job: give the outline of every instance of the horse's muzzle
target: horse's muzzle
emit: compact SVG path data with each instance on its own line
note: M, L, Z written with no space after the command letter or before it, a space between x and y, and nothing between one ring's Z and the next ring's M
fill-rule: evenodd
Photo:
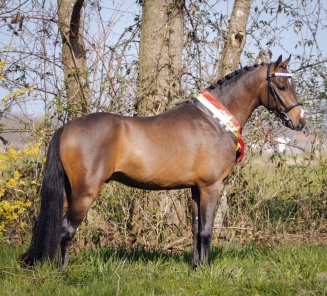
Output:
M293 130L298 131L302 130L304 127L306 123L306 119L305 117L303 118L301 117L296 125L293 124L292 120L287 117L286 118L281 120L283 125Z

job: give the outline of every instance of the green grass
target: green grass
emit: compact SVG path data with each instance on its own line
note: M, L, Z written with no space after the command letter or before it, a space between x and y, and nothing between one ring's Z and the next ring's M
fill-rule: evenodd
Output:
M22 247L2 245L0 251L0 295L148 295L285 295L327 295L327 247L299 245L266 248L252 245L246 246L225 245L212 248L212 263L210 267L201 267L196 270L190 269L191 255L191 250L180 254L173 255L169 253L153 250L100 249L84 250L76 255L72 254L68 268L62 273L50 265L46 264L33 270L25 270L20 268L16 260L22 250Z

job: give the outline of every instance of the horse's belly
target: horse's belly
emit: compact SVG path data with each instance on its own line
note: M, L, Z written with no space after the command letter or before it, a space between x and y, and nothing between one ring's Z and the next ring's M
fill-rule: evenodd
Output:
M182 179L184 180L179 179L158 177L156 176L153 178L137 177L125 175L125 173L117 172L112 175L111 180L114 180L129 186L141 189L150 190L165 190L176 189L189 188L195 185L191 180Z
M194 181L192 177L192 170L190 165L184 164L178 161L152 161L148 159L148 160L141 163L131 161L130 163L126 164L112 175L111 179L137 188L153 190L170 189L178 189L190 187L194 185Z

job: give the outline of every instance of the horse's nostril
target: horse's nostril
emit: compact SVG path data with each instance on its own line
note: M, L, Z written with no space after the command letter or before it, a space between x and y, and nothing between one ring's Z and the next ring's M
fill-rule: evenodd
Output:
M305 125L306 123L306 120L303 118L301 118L299 119L299 123L297 127L300 131Z

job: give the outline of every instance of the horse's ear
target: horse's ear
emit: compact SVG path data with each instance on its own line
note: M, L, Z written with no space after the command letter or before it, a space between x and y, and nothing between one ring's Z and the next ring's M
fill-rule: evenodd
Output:
M287 67L290 61L291 57L291 54L288 59L285 60L282 64L286 67Z
M278 59L274 64L274 65L273 69L276 70L282 63L282 55L280 55Z

